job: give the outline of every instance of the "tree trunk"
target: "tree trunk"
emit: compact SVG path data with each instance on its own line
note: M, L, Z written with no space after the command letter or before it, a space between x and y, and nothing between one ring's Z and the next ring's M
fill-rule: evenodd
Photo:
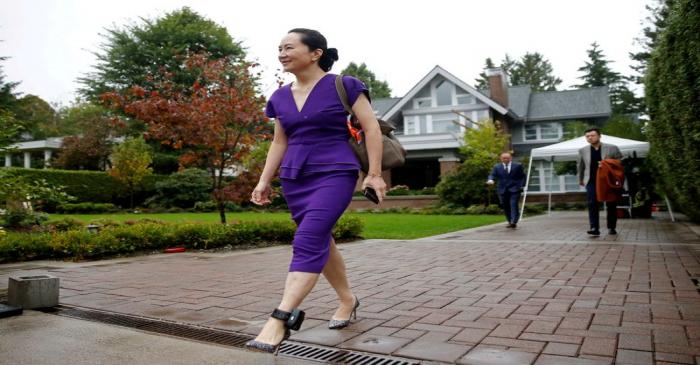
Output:
M220 215L220 219L222 224L226 224L225 206L223 202L219 200L217 200L217 207Z

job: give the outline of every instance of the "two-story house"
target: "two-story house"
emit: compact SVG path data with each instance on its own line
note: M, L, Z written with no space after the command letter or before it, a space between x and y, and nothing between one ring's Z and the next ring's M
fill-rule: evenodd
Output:
M525 160L531 149L562 141L564 124L575 121L582 121L591 125L600 125L610 117L611 109L607 87L560 91L536 92L529 86L508 86L506 74L499 68L488 70L490 89L477 90L437 65L402 98L379 99L372 102L378 117L392 122L397 126L396 135L408 152L406 165L384 174L390 185L407 185L413 189L435 186L441 175L457 167L460 162L459 147L463 145L463 135L465 128L476 127L470 120L479 122L488 119L499 120L510 135L515 160ZM546 187L555 191L580 191L575 178L553 175L552 163L539 161L533 167L533 175L530 182L530 192L544 192Z

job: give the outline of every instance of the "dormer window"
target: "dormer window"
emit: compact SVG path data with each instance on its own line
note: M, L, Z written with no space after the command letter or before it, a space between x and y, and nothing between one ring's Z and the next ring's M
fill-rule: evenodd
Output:
M452 84L444 80L439 82L438 82L435 89L437 101L437 106L445 106L452 105L452 97L454 88Z

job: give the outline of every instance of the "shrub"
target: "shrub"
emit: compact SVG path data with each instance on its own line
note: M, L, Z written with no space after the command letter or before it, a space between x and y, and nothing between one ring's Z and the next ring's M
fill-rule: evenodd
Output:
M525 213L532 214L538 214L542 213L547 210L547 206L548 205L539 203L537 204L526 204L524 209Z
M198 201L205 201L211 198L211 178L205 170L194 168L190 168L171 175L164 180L156 183L156 194L147 200L148 205L155 204L167 207L192 208Z
M41 225L48 220L48 215L44 213L25 210L7 209L0 217L0 225L4 226L10 229L25 229Z
M50 222L49 225L51 228L57 231L65 231L83 229L84 226L83 222L77 219L69 217L65 217L55 221Z
M87 256L85 255L91 256L93 251L97 235L83 230L75 230L54 234L50 242L50 246L54 253L58 257L71 257L77 260L81 260Z
M478 215L483 214L494 215L503 213L500 207L494 204L486 206L482 205L472 205L466 209L467 214L473 214Z
M409 195L410 193L409 187L405 185L396 185L389 189L388 193L387 191L387 196L396 196Z
M103 218L101 219L90 220L89 224L97 225L101 227L102 229L107 228L120 226L120 223L114 220L110 219Z
M102 213L113 212L118 211L117 207L113 204L109 203L97 203L86 202L82 203L68 203L60 204L56 209L57 212L67 214L97 214Z
M420 214L433 215L463 215L467 214L467 207L459 206L451 204L441 204L437 206L428 207L424 208L419 211Z
M217 207L215 201L207 200L209 201L200 201L195 203L194 206L194 210L200 212L212 212L216 211Z
M466 206L498 201L496 196L495 189L488 188L485 182L490 170L484 163L477 163L471 160L467 160L455 170L443 177L436 187L436 191L442 202L457 205Z
M51 234L47 233L22 233L8 232L0 237L0 263L7 262L30 260L39 259L44 259L52 257L52 250L50 246Z
M166 224L144 220L121 225L106 225L97 233L91 233L83 229L49 233L20 233L10 232L0 235L0 262L4 262L48 258L70 258L74 260L94 259L143 251L161 250L168 247L181 246L191 249L207 249L230 246L245 246L263 242L288 243L292 241L295 230L294 222L248 222L225 225L219 224ZM347 240L361 236L362 223L359 218L343 216L332 232L338 240Z
M420 190L420 195L435 195L436 193L435 188L433 187L424 187L424 188Z
M31 181L43 179L49 184L55 186L62 186L65 193L76 198L76 202L111 203L117 205L129 201L124 187L105 172L99 171L84 171L49 169L27 169L10 167L3 170L10 175L24 176ZM154 174L146 177L143 181L141 188L137 193L135 198L137 203L143 202L144 198L155 194L155 183L168 177ZM50 202L44 202L49 212L58 204Z
M360 237L362 232L363 226L361 219L357 217L347 216L343 215L339 220L333 229L333 236L338 240L349 240L355 238Z

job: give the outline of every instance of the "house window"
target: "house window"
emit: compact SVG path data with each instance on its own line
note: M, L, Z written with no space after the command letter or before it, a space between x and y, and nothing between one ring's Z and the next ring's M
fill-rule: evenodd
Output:
M525 140L534 140L538 139L537 132L537 125L535 124L525 124L525 132L524 137L525 135Z
M565 190L568 191L579 191L583 188L579 185L578 176L570 174L569 174L562 176L564 177L565 185Z
M548 191L557 192L561 190L561 189L559 176L554 173L553 162L543 162L542 170L544 181L546 182L545 187L545 191L550 192Z
M479 122L483 122L489 119L490 119L489 112L488 110L479 110L477 113L477 121Z
M418 134L419 132L419 127L417 117L413 118L409 117L406 117L404 123L404 132L406 135L413 134Z
M414 99L414 109L430 108L432 105L432 99L430 98L416 98L418 99Z
M557 140L561 138L563 134L561 123L553 122L548 123L526 123L524 126L524 141L545 140Z
M536 162L533 164L529 182L528 187L528 192L539 192L541 191L540 176L540 164Z
M444 118L446 117L438 118L434 117L432 121L432 133L460 133L460 126L453 121L458 117L452 118Z
M561 137L559 129L560 125L559 123L540 123L540 139L558 139Z
M578 184L578 179L576 175L569 174L560 176L555 174L553 163L548 161L534 161L532 167L531 175L529 181L528 192L560 192L564 191L569 192L575 192L582 191L582 189Z
M470 105L475 103L475 98L471 95L465 94L467 95L457 95L457 104L460 105Z
M436 86L437 105L440 106L452 105L452 101L453 89L452 84L446 81L440 81Z

